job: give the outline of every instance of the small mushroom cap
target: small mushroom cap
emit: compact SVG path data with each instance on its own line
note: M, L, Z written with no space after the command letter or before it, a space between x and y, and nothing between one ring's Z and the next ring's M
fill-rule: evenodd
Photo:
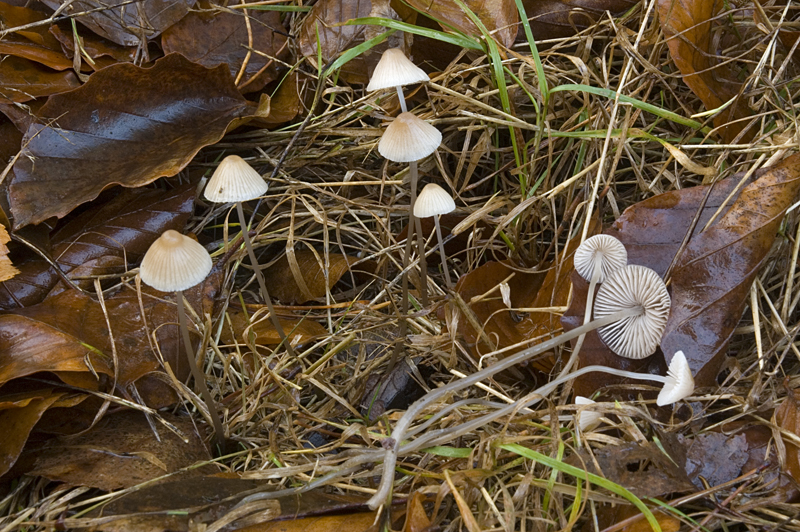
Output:
M431 155L442 142L442 134L433 126L409 112L404 112L399 115L391 122L382 136L378 146L379 153L385 158L395 162L408 162L417 161Z
M663 406L674 403L689 396L693 393L695 385L691 371L683 351L677 351L674 355L670 363L665 383L657 398L657 406Z
M601 413L588 410L583 410L579 413L577 422L581 431L590 431L599 426L602 415ZM595 404L595 401L582 396L575 396L575 405L584 405Z
M367 87L368 92L405 85L429 81L429 77L424 71L409 60L400 48L391 48L384 52L375 69Z
M174 230L166 230L150 247L143 258L140 268L140 276L144 283L160 291L169 292L184 290L196 285L203 281L209 273L212 267L212 260L209 254L202 245L190 238Z
M419 194L416 200L413 211L415 216L419 218L423 218L450 213L457 208L453 199L441 186L434 183L430 183L425 186Z
M255 169L240 157L236 155L229 155L223 159L214 172L205 189L204 196L207 200L216 203L227 203L251 200L265 194L268 188L268 184Z
M601 286L595 299L593 314L596 319L624 310L638 307L643 310L642 314L627 317L599 329L598 333L607 346L617 355L633 359L640 359L652 355L659 344L665 328L670 308L670 297L663 281L654 270L643 266L628 265L613 272Z
M579 274L587 281L591 280L595 268L600 267L598 283L603 283L610 273L625 266L627 262L627 252L623 244L613 236L600 234L593 236L584 241L577 249L574 255L574 265Z

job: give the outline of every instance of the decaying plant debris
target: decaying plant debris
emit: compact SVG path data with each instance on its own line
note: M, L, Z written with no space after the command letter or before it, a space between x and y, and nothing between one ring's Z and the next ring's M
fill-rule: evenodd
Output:
M178 177L188 182L209 174L222 157L235 152L270 178L268 194L259 202L251 236L296 358L289 356L266 314L245 250L229 246L238 229L229 206L198 204L186 227L206 244L217 243L216 260L226 260L217 293L208 287L195 303L209 386L222 409L228 438L237 450L201 470L206 479L218 471L235 474L248 484L232 488L224 509L197 520L225 531L258 521L227 521L246 495L252 507L237 517L277 510L254 493L308 489L315 498L322 486L335 496L369 497L379 481L385 440L409 403L426 391L478 370L504 354L560 333L560 314L583 316L583 308L570 308L573 251L579 239L609 228L627 208L662 193L707 185L735 175L754 179L799 151L800 66L777 40L779 23L799 17L796 8L765 3L755 16L749 2L709 29L740 79L740 96L720 128L719 115L688 117L706 109L675 66L658 18L666 15L656 2L644 1L620 16L604 15L575 35L536 40L547 87L587 84L594 92L573 87L550 92L545 113L536 112L543 98L529 44L523 40L504 52L509 112L503 111L503 94L493 85L494 65L489 54L465 49L431 72L431 82L407 93L409 108L442 131L443 143L435 155L419 163L420 182L446 184L456 199L457 211L441 218L450 273L463 279L454 293L447 293L431 225L426 227L430 307L411 309L408 338L398 338L402 259L409 198L407 167L377 156L377 144L388 117L398 114L397 97L369 94L351 78L321 77L322 70L304 59L296 39L287 39L284 53L299 65L272 100L282 104L199 152ZM746 297L747 306L713 372L691 398L673 410L657 409L653 387L594 378L575 383L581 395L602 391L595 408L606 419L594 432L578 432L572 415L579 411L566 387L534 406L480 427L463 429L490 409L523 399L569 358L569 345L426 409L416 422L451 436L447 446L400 456L393 494L400 507L423 496L425 504L388 522L401 528L421 512L440 530L599 530L646 522L624 496L574 471L599 475L644 499L663 530L744 526L757 530L800 530L797 402L800 317L798 209L780 219ZM111 501L109 513L134 514L121 496L152 488L142 483L119 483L126 489L107 495L88 488L53 484L40 466L40 476L21 476L0 502L0 530L103 529L111 520L97 509ZM191 388L178 386L201 434L208 434ZM307 12L286 14L290 35L300 35ZM664 356L660 354L634 369L664 373ZM630 99L678 114L682 122L650 111ZM157 410L147 410L152 428L163 431ZM129 404L104 394L112 410ZM501 282L510 286L509 307L502 299ZM188 530L188 522L172 520L170 526ZM411 285L419 282L418 271L411 268ZM565 465L556 473L548 457ZM159 481L178 482L184 472Z

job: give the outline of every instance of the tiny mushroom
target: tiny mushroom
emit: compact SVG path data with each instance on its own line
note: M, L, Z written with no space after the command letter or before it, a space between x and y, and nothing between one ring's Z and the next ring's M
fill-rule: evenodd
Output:
M667 374L665 378L664 385L657 398L657 406L663 406L674 403L691 395L694 390L694 380L689 366L683 351L677 351L670 362Z
M402 88L405 85L430 81L429 76L406 57L401 48L390 48L383 53L370 79L367 90L369 92L396 87L401 105L402 111L407 111L406 104Z
M217 167L207 185L204 192L204 197L211 202L220 203L226 203L235 202L244 241L247 252L254 269L261 293L270 314L270 318L289 354L294 357L294 353L276 313L269 294L263 274L254 252L247 227L247 221L243 211L242 202L254 199L265 194L269 186L261 175L243 159L236 155L228 155Z
M442 139L441 132L433 126L409 112L403 112L392 121L384 132L378 146L379 153L384 157L394 162L414 162L424 158L434 153L441 143Z
M602 415L601 413L586 409L580 409L577 418L577 423L581 431L590 431L599 426ZM575 396L574 401L576 405L581 406L595 404L595 401L582 396Z
M205 376L197 365L188 330L182 291L201 283L208 275L213 265L210 255L198 242L174 230L167 230L153 243L144 255L139 271L142 282L162 292L176 292L179 325L183 339L185 351L191 371L197 386L199 387L213 424L217 443L222 451L224 448L224 433L218 411L206 384Z
M657 349L666 326L670 308L670 297L663 281L654 270L643 266L629 265L615 271L605 280L597 294L594 310L594 318L599 319L616 313L625 309L640 308L641 312L600 328L598 332L601 338L614 353L627 358L638 359L652 355Z
M433 183L429 183L423 188L418 197L414 207L414 215L419 218L425 218L433 216L438 240L442 266L446 281L447 288L452 290L452 284L448 268L446 263L446 259L439 219L440 215L452 212L456 207L454 200L442 187Z

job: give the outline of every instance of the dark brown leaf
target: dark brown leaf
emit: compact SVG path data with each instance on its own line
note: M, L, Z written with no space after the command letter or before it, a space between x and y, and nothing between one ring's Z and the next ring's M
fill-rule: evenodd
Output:
M329 254L329 265L324 265L325 255L318 255L308 249L287 254L264 272L267 287L271 295L286 303L303 303L311 300L324 299L326 292L330 289L350 270L357 279L364 281L364 272L375 272L375 264L371 262L361 263L351 270L351 265L360 262L358 258L339 254Z
M534 36L537 40L561 38L573 35L593 25L603 17L607 11L614 15L623 13L639 2L635 0L522 0ZM524 32L520 32L518 36L523 39L525 38Z
M162 31L183 18L194 4L195 0L144 0L132 3L125 0L43 0L44 4L55 10L67 3L69 7L64 11L65 15L86 12L75 19L96 33L122 46L146 46L147 40L158 36Z
M262 314L255 322L251 322L244 312L229 309L227 313L232 329L224 327L222 331L221 341L228 344L238 343L248 345L276 345L280 343L281 339L271 320L266 314ZM286 319L280 318L279 320L287 336L292 344L303 344L328 334L327 330L318 323L309 319Z
M114 60L114 62L133 62L136 52L136 47L131 46L125 47L101 38L90 32L86 31L80 31L79 35L84 52L91 58L95 60L102 58L109 58ZM67 32L57 25L52 25L49 30L52 35L60 42L62 47L66 52L68 57L72 58L75 48L75 37L71 30Z
M48 31L47 26L42 25L29 28L6 35L0 41L0 54L8 54L30 60L44 65L55 70L63 70L72 68L72 60L65 56L58 41ZM41 12L25 7L15 7L0 1L0 26L5 29L23 26L43 20L48 17Z
M514 1L504 0L463 0L466 7L473 12L489 32L493 32L494 38L506 47L511 47L517 35L519 22L519 12ZM440 0L433 2L426 0L409 0L409 4L431 18L440 22L443 29L448 30L448 25L456 28L465 34L480 38L483 34L456 2L449 0Z
M794 155L771 168L757 180L743 189L725 215L718 219L706 230L692 237L673 270L671 288L672 303L670 315L661 345L668 363L677 350L683 351L695 377L696 386L712 386L722 362L727 344L743 312L753 280L771 248L786 210L795 202L800 190L800 155Z
M732 99L737 98L727 109L720 112L714 119L715 125L720 128L720 134L726 142L732 142L747 124L746 120L733 121L747 117L752 114L746 103L737 97L741 84L734 73L718 54L713 40L712 21L721 19L717 16L726 4L723 0L658 0L659 21L666 38L672 59L682 74L682 79L700 99L708 110L717 109ZM753 136L751 131L745 135L744 141Z
M137 263L155 239L168 229L181 231L193 210L195 194L195 185L188 184L171 190L142 189L124 190L111 201L85 212L58 230L51 238L54 259L68 276L77 277L125 271L124 257L130 265ZM35 304L43 300L59 281L59 276L45 260L31 260L20 265L22 273L11 281L0 284L0 308L7 309ZM85 289L91 289L92 281L76 282ZM59 291L64 289L63 282Z
M72 436L66 436L50 441L39 454L34 470L28 473L75 486L89 486L108 491L131 487L201 461L211 460L211 456L198 435L191 419L164 412L157 414L181 431L186 441L159 423L154 423L159 433L159 440L154 434L142 412L128 410L104 417L97 425L85 432Z
M105 188L115 183L132 188L149 183L162 176L171 176L181 170L203 146L216 142L223 136L229 123L246 112L247 103L234 87L227 66L208 69L190 62L178 54L172 54L156 62L155 67L144 69L125 63L114 65L94 74L85 85L74 91L50 98L40 113L45 123L31 125L22 141L28 143L14 167L15 176L8 191L16 228L40 222L52 216L62 217L76 206L93 199ZM51 126L46 123L47 119L55 121Z
M283 80L276 94L272 98L267 94L262 94L261 99L267 99L268 105L267 112L257 116L249 124L268 129L273 129L278 126L290 121L301 113L303 109L298 86L298 74L292 73ZM259 107L263 107L260 102Z
M192 12L164 32L162 36L162 44L165 53L180 53L192 61L207 67L214 67L220 64L227 65L234 79L238 74L246 58L247 64L239 85L243 92L252 92L260 90L263 86L276 78L278 73L275 60L269 58L285 56L287 41L279 13L275 11L237 10L212 13ZM249 16L251 40L245 18ZM254 53L247 52L250 46Z
M47 96L67 91L79 87L79 81L73 72L69 71L56 72L26 59L12 56L7 56L0 60L0 103L18 102L17 103L29 101L42 96Z

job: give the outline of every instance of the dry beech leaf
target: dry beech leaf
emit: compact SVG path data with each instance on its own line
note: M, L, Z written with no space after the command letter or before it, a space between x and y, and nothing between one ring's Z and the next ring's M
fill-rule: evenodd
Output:
M744 187L727 212L706 230L693 236L677 261L672 273L671 292L672 306L661 346L668 363L675 352L683 350L694 375L697 386L713 386L727 346L747 302L752 282L771 249L786 210L795 202L800 190L800 155L795 155L770 168L754 182Z
M133 46L122 46L99 37L90 32L82 31L79 34L81 40L82 50L91 58L96 61L100 59L109 59L113 62L133 62L137 48ZM75 37L71 30L63 30L59 25L54 25L50 27L49 31L61 44L71 62L75 49Z
M182 169L202 147L218 141L224 134L229 123L247 112L247 102L234 87L228 68L224 66L208 69L190 62L177 53L161 58L152 68L145 69L126 63L115 64L93 75L85 85L68 93L51 97L39 112L43 122L30 125L23 141L26 145L14 167L14 178L9 188L9 198L16 228L42 221L52 216L62 217L80 204L93 199L105 188L113 184L137 188L160 177L174 175ZM54 183L58 183L58 194L52 194Z
M421 493L417 491L409 499L407 505L406 520L403 528L403 532L426 532L431 526L431 522L423 505L425 498Z
M73 68L72 60L65 56L58 40L49 33L46 25L29 27L19 32L6 35L0 41L0 54L7 54L27 59L44 65L55 70L63 70ZM10 5L4 2L0 2L0 27L5 29L23 26L35 23L48 18L44 13L25 7L18 7Z
M264 116L258 115L249 122L249 125L269 129L273 129L293 119L301 113L303 109L298 86L298 76L295 71L283 80L275 95L271 97L267 94L262 94L261 99L267 98L268 104L268 109ZM260 102L259 107L263 107Z
M785 400L775 411L775 423L780 429L796 436L800 436L800 407L799 409L800 393L796 390L790 390ZM786 470L796 482L800 482L800 447L795 441L781 434L781 439L785 448L786 463L785 464Z
M155 239L168 229L181 231L193 211L195 195L195 185L187 184L167 191L143 188L123 190L111 201L88 210L72 220L61 228L51 237L53 258L69 277L86 277L103 273L119 273L125 270L124 258L132 265L137 263ZM12 280L0 284L0 308L7 309L39 303L59 284L59 292L65 288L51 265L41 258L20 263L21 274ZM93 290L91 280L76 282L84 289Z
M7 281L21 272L12 264L8 256L9 251L6 245L10 240L10 237L5 227L5 226L0 225L0 281Z
M52 389L44 389L8 395L0 397L0 424L3 428L3 436L0 440L0 476L6 473L14 464L22 451L30 433L47 409L60 406L68 406L77 395L63 392L57 392Z
M488 31L493 34L494 38L504 46L509 48L513 45L518 31L519 21L519 12L514 1L504 0L464 0L465 6L474 13ZM448 30L448 26L454 27L464 33L478 38L482 37L481 31L457 3L451 0L440 0L433 2L429 0L409 0L409 4L431 18L440 22L443 29Z
M195 4L195 0L143 0L131 3L126 0L41 0L54 11L68 4L65 14L85 13L74 19L97 34L123 46L146 46L147 40L156 37L165 29L182 19Z
M60 72L56 72L27 59L11 56L5 56L0 62L0 103L18 102L16 103L26 102L42 96L47 96L68 91L79 86L79 81L73 72L67 70Z
M229 309L227 314L233 329L225 326L222 330L221 341L227 344L238 343L248 345L276 345L280 343L281 339L270 318L264 313L255 322L251 322L253 315L247 316L245 312ZM304 344L328 334L327 330L315 321L307 319L292 319L278 318L291 344ZM246 335L254 335L247 339Z
M313 300L324 299L327 291L333 287L343 276L349 272L355 277L357 282L364 282L367 273L375 272L375 265L372 261L360 262L359 258L338 254L328 254L329 264L327 268L327 282L324 262L319 261L326 261L324 253L319 255L307 250L293 252L297 266L302 278L298 281L296 274L291 265L288 254L264 271L265 280L270 294L285 303L303 303ZM351 268L358 261L358 266Z
M652 532L653 528L644 516L638 509L631 505L612 505L604 504L598 506L597 513L597 523L602 531L612 527L620 532ZM659 511L654 511L653 514L660 527L662 532L678 532L682 522L673 516ZM619 528L613 526L633 517L638 517L638 518Z
M157 414L181 431L188 441L183 439L159 423L154 423L160 435L157 440L143 412L127 410L111 415L107 415L96 425L84 432L71 436L65 436L49 441L38 454L34 470L27 473L74 486L89 486L107 491L131 487L200 462L210 460L211 456L196 431L194 423L187 417L181 417L165 412ZM205 472L214 474L216 467L210 465L211 471ZM195 469L197 475L203 473Z
M239 85L243 92L251 92L258 91L278 76L276 61L270 57L286 56L286 37L279 12L254 10L247 12L242 10L211 13L191 12L164 32L162 36L162 44L165 54L176 52L182 54L190 60L207 67L212 67L222 64L227 65L233 77L237 76L243 63L247 58L247 64ZM248 30L245 17L249 17L252 46ZM253 53L248 51L248 47L252 47Z
M561 38L573 35L593 25L604 17L607 11L613 15L623 13L638 4L638 0L523 0L523 5L530 24L533 35L537 40ZM524 32L520 32L519 37L524 39Z
M737 97L741 84L732 70L718 55L714 45L713 21L725 20L717 16L726 4L724 0L658 0L659 19L667 41L671 57L682 74L681 78L700 99L708 110L717 109ZM721 137L727 142L733 142L747 124L747 120L734 121L752 115L745 102L738 99L714 117L714 123L720 130ZM752 132L745 135L745 141L752 136Z

